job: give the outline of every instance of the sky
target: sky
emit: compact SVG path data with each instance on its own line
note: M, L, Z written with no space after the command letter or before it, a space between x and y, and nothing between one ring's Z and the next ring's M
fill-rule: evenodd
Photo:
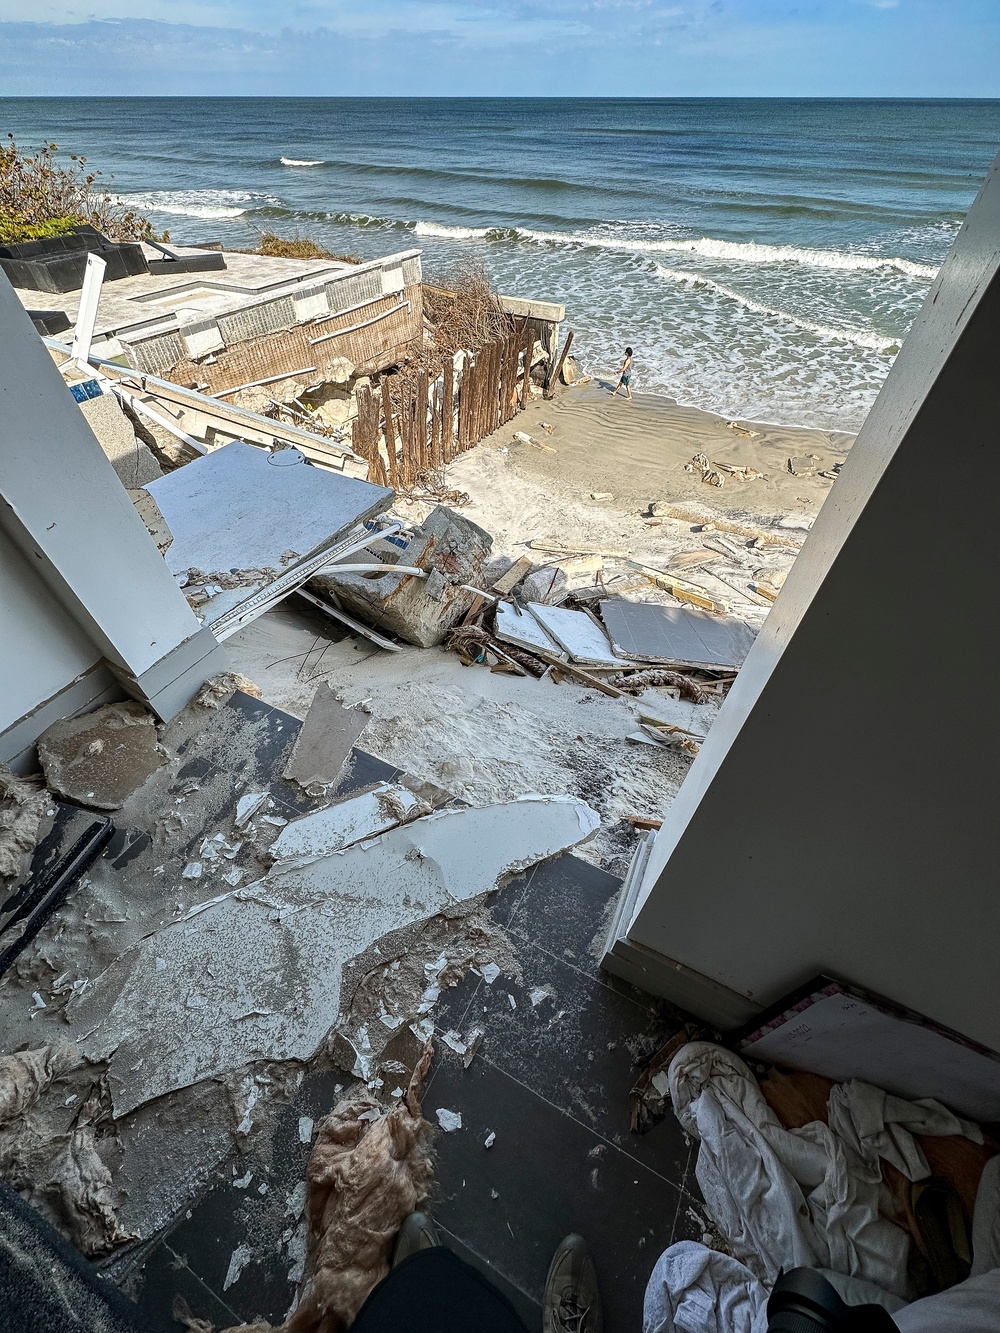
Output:
M0 0L0 95L363 95L1000 97L1000 0L542 0L189 0L34 0L26 22L24 0Z

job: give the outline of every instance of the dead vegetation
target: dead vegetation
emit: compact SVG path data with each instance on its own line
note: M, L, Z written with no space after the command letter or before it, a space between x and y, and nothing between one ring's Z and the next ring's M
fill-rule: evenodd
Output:
M482 265L474 263L466 263L423 284L424 311L433 329L435 350L441 355L452 355L460 349L476 352L488 344L511 335L515 330L514 319L503 310Z
M266 231L259 233L259 241L254 253L264 256L291 259L322 259L351 264L359 264L363 261L359 256L346 254L337 254L321 246L311 239L297 235L293 237L280 237L275 232Z

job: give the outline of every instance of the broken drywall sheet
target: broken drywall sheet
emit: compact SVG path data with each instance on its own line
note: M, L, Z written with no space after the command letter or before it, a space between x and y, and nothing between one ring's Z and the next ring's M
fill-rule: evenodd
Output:
M621 665L621 659L615 655L610 641L598 623L586 612L538 603L528 603L528 609L548 635L555 640L575 663L615 667Z
M339 851L363 839L374 837L405 821L429 813L429 807L403 785L383 783L371 790L345 799L316 812L291 821L271 846L268 853L278 861L320 857Z
M520 611L510 603L500 602L496 607L495 630L498 639L530 651L540 649L554 656L564 658L565 654L556 642L527 610Z
M355 745L372 719L362 708L344 708L328 683L323 682L318 687L297 739L284 773L286 779L296 781L305 789L313 784L331 785L337 782Z
M155 721L152 715L136 701L105 705L82 717L62 719L48 728L37 740L38 756L49 788L68 799L91 808L117 810L166 760L166 755L158 745Z
M112 964L66 1012L87 1058L110 1060L108 1078L116 1117L146 1101L259 1060L309 1060L339 1016L342 966L385 934L493 890L502 879L581 843L596 831L600 817L586 804L568 797L528 796L507 805L443 811L398 827L376 839L309 862L277 867L264 879L206 906L195 919L178 921L136 944Z
M281 571L313 551L319 550L361 521L389 507L393 492L372 484L309 465L294 449L272 453L236 440L147 485L175 538L164 559L173 574L195 569L209 575L238 571Z

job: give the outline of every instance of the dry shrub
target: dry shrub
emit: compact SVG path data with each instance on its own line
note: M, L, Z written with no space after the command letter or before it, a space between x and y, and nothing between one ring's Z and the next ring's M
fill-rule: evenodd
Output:
M0 143L0 243L11 244L17 241L68 234L76 225L89 224L114 241L132 241L146 238L167 239L154 231L148 219L130 208L100 183L101 172L88 168L86 156L71 155L68 164L56 161L57 145L53 143L44 146L34 155L19 149L13 135L7 134L7 143Z
M516 331L514 321L502 308L482 265L474 263L466 263L448 273L440 275L423 286L424 311L434 329L436 350L442 355L452 354L461 349L475 352L487 345Z
M297 236L290 238L280 237L273 232L265 231L260 234L260 241L254 253L270 257L297 259L326 259L352 264L362 263L360 257L352 255L338 255L326 249L310 239Z

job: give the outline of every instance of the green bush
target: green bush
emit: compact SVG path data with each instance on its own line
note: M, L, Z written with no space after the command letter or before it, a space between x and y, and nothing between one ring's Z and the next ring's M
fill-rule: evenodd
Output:
M33 155L19 149L12 134L8 134L6 143L0 143L0 243L10 244L19 241L64 235L76 225L89 223L111 239L117 241L160 239L147 218L135 212L100 183L102 173L88 168L86 156L70 155L68 163L56 160L57 145L50 142Z

